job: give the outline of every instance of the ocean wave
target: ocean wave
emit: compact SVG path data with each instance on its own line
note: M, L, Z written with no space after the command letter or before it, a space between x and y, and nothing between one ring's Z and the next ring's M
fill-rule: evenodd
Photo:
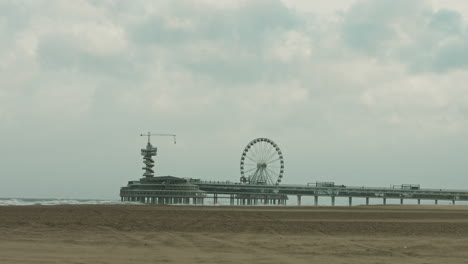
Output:
M0 198L0 206L17 206L40 205L80 205L93 204L91 205L100 204L104 204L102 205L109 204L142 204L137 202L122 202L118 200L106 200L84 199L46 199L24 198Z

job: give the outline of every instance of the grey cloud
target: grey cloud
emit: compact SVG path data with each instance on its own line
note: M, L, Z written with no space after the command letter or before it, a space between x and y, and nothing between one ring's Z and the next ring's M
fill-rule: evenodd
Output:
M138 42L162 43L169 42L170 44L190 40L192 41L201 39L213 41L219 40L226 41L234 41L241 45L248 44L255 46L261 45L265 34L271 31L288 29L298 25L298 17L278 0L263 0L259 1L248 1L239 8L229 9L218 9L208 6L200 6L194 3L185 2L187 5L179 6L174 2L170 7L170 13L172 18L178 19L187 19L193 26L193 28L171 28L163 19L163 14L157 14L150 17L144 21L130 28L135 41Z
M342 37L344 41L351 49L385 61L399 61L406 65L410 71L421 72L443 72L468 66L465 62L468 58L464 47L468 46L467 34L463 30L464 26L461 14L455 11L444 9L434 12L425 1L386 1L366 1L353 6L344 16L342 31Z
M394 39L397 36L394 27L394 23L407 23L409 18L418 19L423 14L427 12L427 6L423 1L387 0L379 1L364 1L353 5L347 13L345 13L343 22L342 35L344 41L353 48L362 52L375 55L382 53L382 49L386 49L385 44L388 40Z
M136 78L141 75L137 71L135 63L129 55L130 54L123 53L108 55L99 55L88 52L81 47L77 38L73 36L62 34L49 34L40 38L37 51L38 61L44 69L58 71L62 70L67 71L79 71L91 74L124 78Z
M358 50L368 53L373 54L377 54L382 47L380 45L382 42L390 38L394 37L395 33L388 25L377 24L373 22L363 22L357 23L353 22L349 23L349 22L344 25L344 29L343 36L345 41L352 47Z
M457 12L445 9L442 9L433 14L430 22L429 27L433 29L438 30L443 33L451 35L453 34L455 35L462 32L463 22L461 14Z
M222 10L207 6L198 6L192 3L181 7L174 4L170 6L171 19L186 19L191 26L177 28L171 27L162 14L156 14L137 24L129 25L127 29L135 45L142 45L143 50L148 45L155 45L165 50L160 56L169 67L191 71L209 76L225 83L243 83L254 82L268 78L273 78L281 76L288 72L288 67L282 63L265 56L264 51L284 32L291 29L301 29L301 20L278 0L264 1L249 1L238 8Z
M456 43L445 45L438 50L433 63L433 67L436 71L441 72L452 70L450 69L464 68L468 67L468 38L463 39L463 40Z
M24 2L24 0L22 4L20 1L8 1L8 0L0 2L0 27L2 23L6 29L10 32L16 32L26 28L30 25L30 13L33 8L32 8L35 4L30 5Z

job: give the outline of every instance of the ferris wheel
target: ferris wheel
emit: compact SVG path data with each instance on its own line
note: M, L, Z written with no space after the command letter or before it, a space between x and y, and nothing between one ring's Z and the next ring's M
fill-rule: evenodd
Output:
M278 185L281 182L284 170L284 162L282 153L278 145L270 139L264 138L258 138L251 141L245 148L241 156L240 165L241 178L240 179L241 183Z

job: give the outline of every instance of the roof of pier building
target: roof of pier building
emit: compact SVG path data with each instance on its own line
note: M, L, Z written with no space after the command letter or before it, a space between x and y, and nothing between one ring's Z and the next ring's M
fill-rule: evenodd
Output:
M160 184L182 184L187 183L187 179L171 176L159 176L157 177L144 178L140 179L140 181L143 185L145 183Z

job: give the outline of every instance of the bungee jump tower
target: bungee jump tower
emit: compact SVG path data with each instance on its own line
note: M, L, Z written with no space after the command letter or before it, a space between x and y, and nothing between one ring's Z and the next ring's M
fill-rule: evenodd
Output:
M148 136L148 141L146 147L140 150L143 157L143 162L145 165L142 169L144 170L143 177L138 181L129 181L126 187L121 187L120 192L121 201L128 201L152 204L202 204L207 195L206 191L201 191L198 185L192 184L185 179L172 176L162 176L154 177L155 172L154 169L155 163L153 157L157 155L157 147L154 147L151 143L151 136L171 136L176 144L176 135L170 134L152 134L149 132L146 134L142 134L139 136Z

